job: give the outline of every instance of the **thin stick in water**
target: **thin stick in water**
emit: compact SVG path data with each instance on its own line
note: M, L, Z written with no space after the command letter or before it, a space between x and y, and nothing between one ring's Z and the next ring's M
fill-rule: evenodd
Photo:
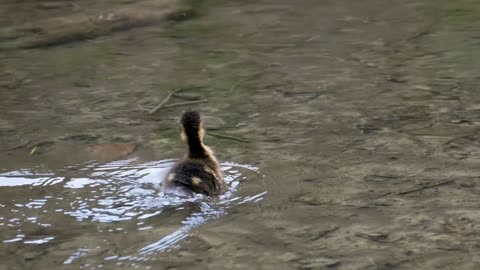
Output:
M209 101L207 99L203 99L203 100L192 101L186 102L175 103L163 106L163 108L169 108L183 106L192 105L194 104L205 103Z
M149 114L152 114L156 112L164 106L170 99L174 93L173 92L169 92L169 93L165 99L158 105L156 107L149 111Z
M229 91L230 93L234 91L237 86L241 83L246 82L250 80L255 78L255 77L264 73L268 69L263 69L248 76L244 78L242 78L237 81L230 87Z
M30 143L30 140L27 140L11 147L4 149L1 150L4 151L9 151L14 150L20 148L22 148L26 146Z
M233 140L241 142L250 142L250 140L245 139L228 135L217 133L209 131L208 134L213 136L215 137L227 139Z

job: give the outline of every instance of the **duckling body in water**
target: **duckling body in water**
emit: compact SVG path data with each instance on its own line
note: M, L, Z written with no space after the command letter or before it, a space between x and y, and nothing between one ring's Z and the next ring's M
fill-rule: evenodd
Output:
M173 191L191 195L198 193L209 196L222 194L225 190L226 186L219 164L213 154L212 150L208 147L204 145L203 140L205 132L200 114L194 111L190 111L183 114L180 122L181 128L181 135L182 141L188 145L188 151L185 157L177 163L167 175L163 182L164 189L168 192Z

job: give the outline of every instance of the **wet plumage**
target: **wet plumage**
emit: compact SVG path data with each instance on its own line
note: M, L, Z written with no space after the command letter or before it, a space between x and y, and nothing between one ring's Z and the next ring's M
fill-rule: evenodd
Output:
M180 122L181 130L181 137L188 147L188 151L185 157L177 163L167 175L163 183L164 188L167 192L174 190L189 194L199 193L210 196L222 194L225 190L225 184L220 167L210 148L204 145L203 140L205 132L200 114L198 112L190 111L183 114Z

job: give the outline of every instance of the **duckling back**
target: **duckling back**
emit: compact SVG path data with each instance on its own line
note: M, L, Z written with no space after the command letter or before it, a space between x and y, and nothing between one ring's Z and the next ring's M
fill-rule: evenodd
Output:
M225 190L225 184L220 167L210 148L204 145L203 140L205 132L203 126L203 122L198 112L187 112L182 115L181 123L181 138L188 146L188 151L184 159L177 163L172 169L165 179L163 183L165 190L178 189L183 193L191 194L196 193L204 194L209 196L222 194Z
M203 194L209 196L222 194L224 190L223 179L219 179L219 176L214 173L205 163L200 161L187 159L187 160L178 163L167 176L166 180L164 183L166 189L174 187L179 187L185 191L195 193Z

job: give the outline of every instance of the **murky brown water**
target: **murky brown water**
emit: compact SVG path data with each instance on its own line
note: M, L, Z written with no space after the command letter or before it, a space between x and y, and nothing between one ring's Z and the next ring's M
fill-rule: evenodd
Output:
M0 64L0 191L1 269L307 269L479 269L480 214L478 197L480 174L480 98L478 86L479 5L474 1L437 1L421 0L391 1L315 0L208 1L192 6L200 16L178 21L179 12L167 22L157 19L165 15L157 5L172 4L164 10L175 10L176 1L28 1L20 3L5 1L0 4ZM161 177L175 159L183 153L175 120L187 108L199 109L206 117L208 145L215 149L229 181L230 191L219 199L166 197L158 191ZM202 102L189 106L167 106L152 114L148 113L172 91L182 89L167 103ZM62 33L48 19L60 17L75 18ZM78 26L93 21L97 26L87 30Z

